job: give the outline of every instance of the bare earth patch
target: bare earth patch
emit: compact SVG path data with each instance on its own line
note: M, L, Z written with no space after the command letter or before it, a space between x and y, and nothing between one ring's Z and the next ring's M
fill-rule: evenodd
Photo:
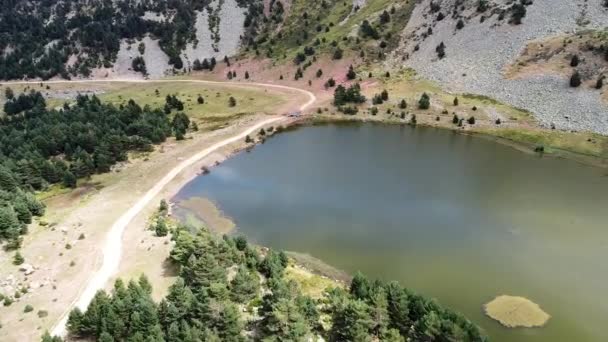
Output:
M180 207L186 209L202 221L206 227L212 231L221 235L230 233L235 228L235 224L231 219L226 217L217 207L213 202L208 199L200 197L193 197L179 203Z
M550 318L550 315L543 311L540 306L524 297L501 295L490 302L484 305L484 312L490 317L498 321L503 325L510 328L521 327L541 327L545 325Z

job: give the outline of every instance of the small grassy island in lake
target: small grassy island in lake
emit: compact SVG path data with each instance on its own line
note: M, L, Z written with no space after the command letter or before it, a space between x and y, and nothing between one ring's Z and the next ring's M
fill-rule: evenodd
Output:
M544 326L551 316L545 312L535 303L523 297L500 295L490 302L484 305L485 313L490 317L496 320L505 326L510 328L521 327L540 327Z

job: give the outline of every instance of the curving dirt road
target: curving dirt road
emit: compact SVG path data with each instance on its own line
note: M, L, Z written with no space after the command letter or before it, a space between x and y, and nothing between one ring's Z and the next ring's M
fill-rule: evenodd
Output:
M282 116L276 116L257 123L239 134L218 142L183 161L166 174L163 178L121 216L112 226L106 237L104 245L102 249L103 259L101 267L94 273L76 300L66 310L56 325L52 328L52 335L65 336L67 331L66 327L69 313L75 306L84 311L92 300L98 290L104 289L107 283L118 270L120 264L122 252L122 236L127 226L161 191L165 186L184 170L217 150L225 146L243 139L263 127L286 119ZM292 87L274 84L229 82L198 80L87 80L59 81L45 81L44 84L73 83L115 82L126 83L196 83L230 85L241 87L272 88L289 90L299 92L307 95L309 100L298 108L303 112L316 101L316 96L310 91ZM4 85L17 84L39 84L41 81L23 81L21 82L10 82L0 83Z

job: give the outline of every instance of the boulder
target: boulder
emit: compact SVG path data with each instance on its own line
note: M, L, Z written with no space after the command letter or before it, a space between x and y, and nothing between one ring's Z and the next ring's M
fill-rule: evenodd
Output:
M29 264L25 263L27 264L22 264L19 269L20 271L24 272L25 275L29 275L33 273L35 270L33 266Z

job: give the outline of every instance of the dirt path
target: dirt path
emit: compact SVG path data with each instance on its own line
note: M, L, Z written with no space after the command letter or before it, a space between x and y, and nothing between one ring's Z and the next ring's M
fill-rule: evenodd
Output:
M66 325L71 308L77 307L84 311L92 300L98 290L104 289L109 280L117 273L120 265L123 248L123 233L134 218L180 173L197 162L223 147L241 140L265 126L286 120L284 116L276 116L256 123L240 133L231 137L218 142L188 158L169 171L163 178L150 189L140 199L115 221L107 235L102 251L103 259L101 267L90 277L88 282L75 301L65 311L52 330L52 335L61 336L66 336ZM312 92L297 88L280 85L260 83L248 83L193 80L81 80L74 81L47 81L42 83L47 84L70 83L104 83L109 82L132 83L182 83L186 82L195 83L228 85L238 87L271 88L295 91L307 95L308 101L299 107L299 111L304 111L316 101L316 97ZM10 82L0 83L4 85L17 84L39 84L39 81L23 81L21 82Z

